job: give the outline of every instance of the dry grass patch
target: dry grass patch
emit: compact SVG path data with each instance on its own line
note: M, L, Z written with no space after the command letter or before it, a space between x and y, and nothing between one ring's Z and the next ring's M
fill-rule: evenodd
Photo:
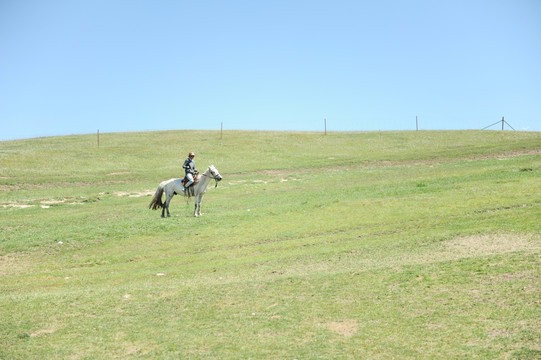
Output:
M28 270L29 264L29 258L23 254L12 253L5 255L0 255L0 276L6 276L15 274L19 274L24 272Z
M489 235L474 235L459 237L445 243L443 253L452 254L457 258L473 257L480 256L501 254L518 251L531 250L535 251L541 249L541 240L530 234L526 235L522 234L491 234Z
M30 337L38 337L44 335L52 334L56 332L56 330L52 329L44 329L40 330L30 333Z
M327 324L326 327L332 332L341 335L345 337L350 337L356 334L358 328L358 324L356 320L352 319L347 319L340 321L334 321Z

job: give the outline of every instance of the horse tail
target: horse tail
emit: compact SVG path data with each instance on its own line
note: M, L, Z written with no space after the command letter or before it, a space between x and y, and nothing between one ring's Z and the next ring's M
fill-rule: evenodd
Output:
M163 207L162 196L164 192L164 183L161 183L158 187L149 205L149 208L153 210Z

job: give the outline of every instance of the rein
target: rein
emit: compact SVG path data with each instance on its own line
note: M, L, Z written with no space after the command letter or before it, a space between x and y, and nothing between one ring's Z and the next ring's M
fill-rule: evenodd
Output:
M200 175L205 176L209 176L210 178L215 180L215 188L217 188L218 184L218 179L217 181L216 177L211 177L208 175L204 173Z

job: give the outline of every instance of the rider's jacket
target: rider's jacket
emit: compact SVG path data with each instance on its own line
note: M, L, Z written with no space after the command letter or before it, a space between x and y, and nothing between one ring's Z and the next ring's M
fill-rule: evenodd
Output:
M194 175L197 170L195 168L195 164L193 160L189 158L187 158L184 163L183 166L187 175L189 173L193 175Z

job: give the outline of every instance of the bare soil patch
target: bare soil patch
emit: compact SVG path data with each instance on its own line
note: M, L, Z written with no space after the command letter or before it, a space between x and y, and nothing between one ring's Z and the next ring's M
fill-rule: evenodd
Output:
M2 207L5 208L17 208L21 209L34 207L35 205L28 204L12 203L8 203L6 204L2 204Z
M0 204L0 207L7 208L14 208L21 209L34 207L39 206L44 209L48 209L52 206L64 204L69 205L83 205L87 203L88 199L81 197L77 198L68 198L60 199L40 200L32 199L23 200L16 202L9 202L4 204ZM137 198L141 197L150 196L154 194L154 190L146 190L138 192L121 192L121 191L112 193L112 195L120 197L124 197ZM100 193L99 196L105 196L107 193Z
M113 194L120 197L124 196L137 198L140 197L148 196L153 195L155 191L151 190L144 190L146 191L136 192L114 192Z
M125 184L131 181L119 180L106 180L108 181L88 182L58 182L36 183L25 183L23 182L12 185L0 185L0 191L6 191L6 192L22 190L50 189L65 188L80 188L92 186L97 186L117 184Z

